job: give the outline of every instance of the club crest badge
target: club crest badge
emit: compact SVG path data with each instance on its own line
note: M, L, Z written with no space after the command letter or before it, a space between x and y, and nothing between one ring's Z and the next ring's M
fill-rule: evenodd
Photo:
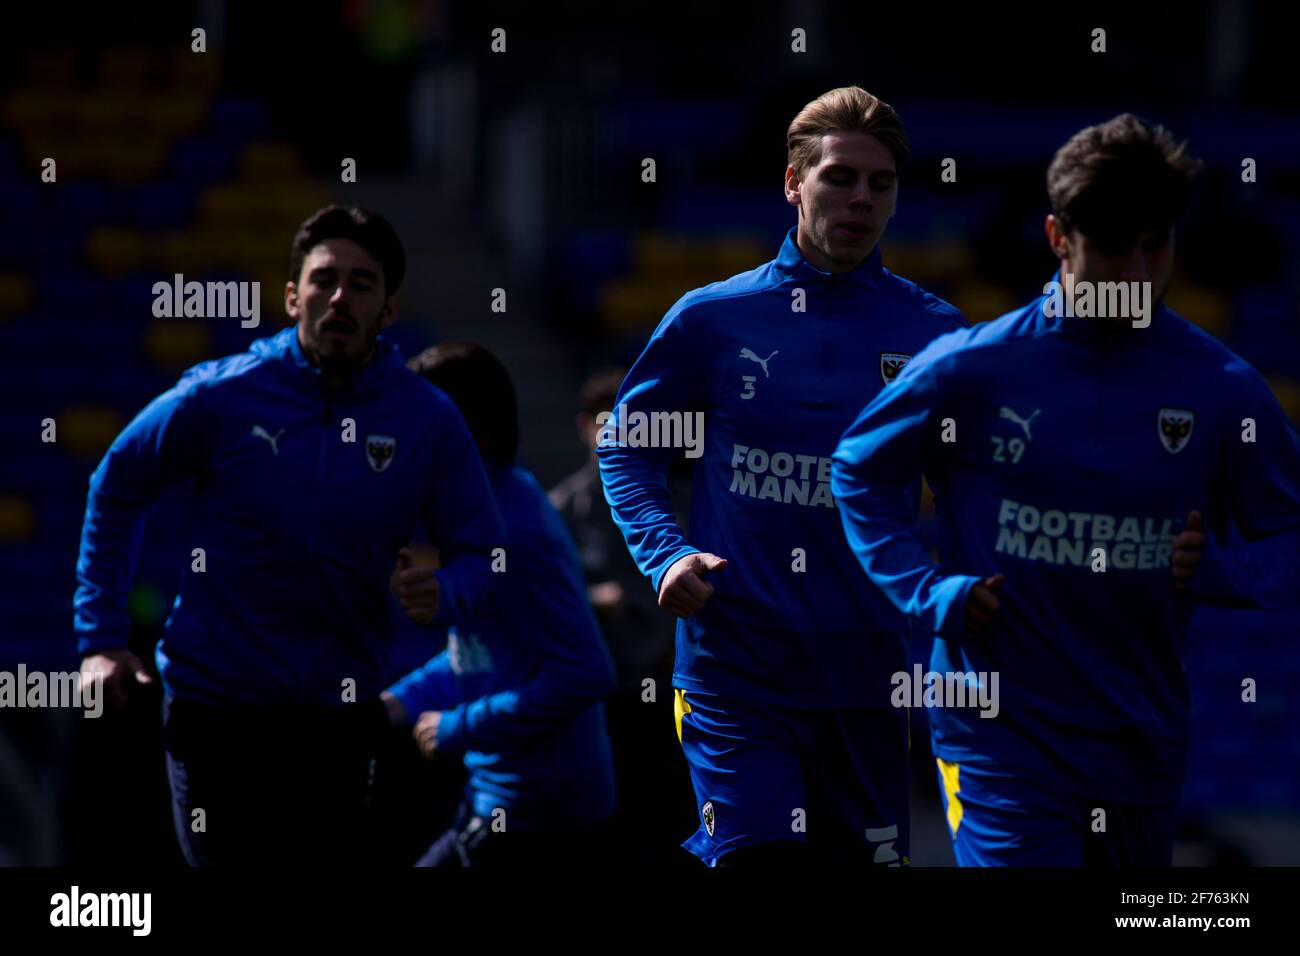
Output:
M709 801L702 806L701 811L703 821L706 831L711 838L715 834L715 817L713 803Z
M881 353L880 360L880 369L883 382L888 385L895 379L912 357L911 355L896 353Z
M1185 447L1191 436L1194 423L1194 412L1183 409L1161 408L1158 413L1158 433L1161 443L1170 454L1177 454Z
M372 470L381 474L390 465L395 453L396 439L390 436L376 435L369 435L366 440L366 456Z

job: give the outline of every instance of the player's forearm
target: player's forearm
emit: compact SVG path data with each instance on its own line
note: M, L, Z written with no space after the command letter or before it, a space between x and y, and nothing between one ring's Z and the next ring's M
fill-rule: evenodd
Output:
M130 630L127 602L143 536L142 516L147 506L146 502L104 493L101 489L101 471L97 471L92 483L83 529L76 574L78 585L74 597L74 628L78 641L78 653L84 654L126 646Z
M485 607L502 575L494 572L494 563L507 558L506 536L499 513L487 485L483 483L481 488L469 488L460 500L463 513L456 516L456 524L448 514L427 525L433 538L437 528L450 529L435 537L443 564L437 573L440 587L439 613L433 624L445 626L456 625L465 626Z
M500 577L492 571L493 559L483 554L465 552L457 555L437 572L439 584L438 613L430 626L467 626L486 605Z
M74 625L81 653L126 646L130 625L126 605L143 535L143 516L165 489L195 474L204 456L198 404L191 390L179 385L153 400L116 438L91 477L77 567L78 588L74 600Z
M520 746L556 733L612 689L613 680L600 679L592 669L551 664L542 666L536 676L520 687L498 692L461 705L443 714L438 733L439 749L458 752L469 750L494 753Z
M850 505L841 509L849 542L861 565L873 582L900 611L917 621L927 632L957 638L964 628L963 612L970 587L981 579L976 575L948 573L935 562L910 510L906 492L899 489L888 503L878 501L866 505L860 496L850 499Z
M700 550L689 544L672 511L671 497L666 478L667 462L652 458L641 449L602 449L598 454L603 488L614 519L638 568L650 578L656 590L663 574L680 558Z
M494 752L545 736L565 726L579 713L614 690L617 682L612 661L591 613L583 607L580 614L541 610L535 631L526 637L529 646L537 649L538 661L527 680L516 686L471 701L447 714L439 730L439 746Z
M403 677L385 691L395 698L404 712L404 725L413 725L420 713L433 710L440 711L450 710L461 703L460 684L450 664L450 653L444 650L420 668Z
M922 469L917 436L921 423L916 420L905 426L899 417L888 417L874 404L844 437L832 460L832 487L848 541L862 568L892 603L930 633L957 638L964 628L964 605L969 588L980 579L976 576L947 574L933 559L919 528L914 490Z
M437 573L440 586L439 612L434 625L465 625L485 606L500 576L493 573L493 563L503 555L507 537L499 510L483 464L459 415L447 422L447 429L441 439L447 450L435 493L423 512L422 521L431 541L439 550L442 566Z

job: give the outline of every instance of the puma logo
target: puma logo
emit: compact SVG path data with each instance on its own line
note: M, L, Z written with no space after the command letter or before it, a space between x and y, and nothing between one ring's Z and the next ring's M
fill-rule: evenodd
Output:
M1037 409L1027 418L1023 418L1007 406L1003 405L999 411L999 418L1009 419L1021 427L1027 440L1031 440L1030 424L1035 417L1041 413L1041 409Z
M252 429L252 435L266 440L271 446L274 454L278 455L278 448L277 443L280 436L284 433L285 429L281 429L273 436L266 431L261 425L255 425Z
M769 375L767 364L778 352L774 350L766 359L759 358L758 355L748 348L742 348L739 356L753 361L761 366L764 372L765 378L771 377Z

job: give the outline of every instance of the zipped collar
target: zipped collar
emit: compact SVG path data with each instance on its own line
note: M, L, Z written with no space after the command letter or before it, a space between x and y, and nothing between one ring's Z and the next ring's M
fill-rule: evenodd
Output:
M297 336L297 326L293 325L268 338L256 340L250 347L250 351L264 358L278 360L291 377L300 381L323 383L323 374L319 368L312 365L303 352ZM341 389L360 395L378 392L397 370L405 366L397 346L382 336L377 337L373 358L351 379Z
M1166 332L1173 318L1162 299L1153 303L1149 328L1133 328L1127 321L1104 318L1085 318L1070 314L1048 315L1046 309L1050 296L1045 293L1031 306L1036 323L1044 331L1055 333L1083 344L1108 350L1118 348L1138 348L1149 344ZM1049 281L1061 284L1061 274L1059 268ZM1121 328L1111 323L1121 323Z
M797 227L792 227L788 232L773 265L776 273L782 281L787 279L798 282L846 285L862 289L878 288L883 279L884 270L881 252L878 243L864 262L853 270L843 273L832 273L818 269L808 262L797 245Z

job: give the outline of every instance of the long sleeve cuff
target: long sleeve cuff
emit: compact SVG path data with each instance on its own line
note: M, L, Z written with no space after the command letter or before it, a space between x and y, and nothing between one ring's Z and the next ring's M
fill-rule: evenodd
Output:
M933 631L947 639L960 640L965 634L965 609L968 601L970 589L982 579L978 576L953 574L944 577L932 588L930 597Z
M450 710L443 711L437 733L437 749L452 753L459 753L466 749L467 745L465 738L467 730L466 712L467 706L462 704Z
M656 598L660 591L662 581L668 570L676 563L690 554L701 553L699 549L683 543L681 547L674 549L660 565L651 577L651 582Z

